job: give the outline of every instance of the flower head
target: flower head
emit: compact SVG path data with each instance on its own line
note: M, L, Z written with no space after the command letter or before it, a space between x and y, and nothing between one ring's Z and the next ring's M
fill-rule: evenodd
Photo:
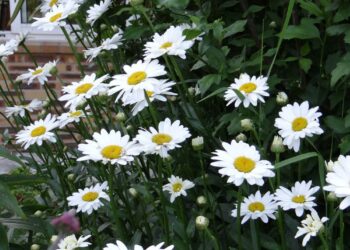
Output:
M212 157L213 162L211 164L212 166L220 168L218 173L229 177L227 183L233 183L237 186L240 186L245 179L250 185L257 185L261 186L264 184L263 177L274 177L275 175L273 171L272 172L273 167L269 161L265 160L261 160L260 154L253 145L252 147L246 143L241 141L237 142L233 139L230 144L223 141L222 145L225 150L217 150L213 153L216 155Z
M303 239L302 244L304 246L306 246L307 242L310 240L311 236L313 237L317 235L324 227L323 223L329 220L326 216L321 219L320 218L316 211L311 211L311 216L309 213L305 219L301 221L302 226L297 228L299 229L298 230L295 236L295 238L297 238L303 235L305 235Z
M329 184L323 188L327 191L334 192L336 196L336 197L343 198L344 198L340 204L340 209L344 210L345 209L350 206L350 155L346 156L340 155L337 161L334 162L333 165L332 171L327 173L326 178L326 182Z
M143 250L145 249L141 246L139 245L136 245L132 248L127 248L127 246L122 242L118 240L117 240L116 244L109 243L103 250L129 250L127 249L134 250ZM150 246L147 248L145 250L171 250L175 247L173 245L169 246L170 247L162 248L162 247L164 244L164 242L162 242L157 245L154 245Z
M0 59L5 58L8 56L13 54L18 48L19 43L18 42L16 39L11 39L4 44L0 44Z
M88 12L87 10L88 16L86 20L89 24L93 25L97 19L101 17L108 9L111 5L112 1L110 0L102 0L99 4L95 4L89 8Z
M74 192L71 196L67 197L69 207L70 206L77 206L77 212L83 211L81 212L85 213L90 214L95 210L98 210L103 204L101 200L102 199L109 201L110 201L110 199L108 195L104 191L104 190L108 190L107 182L103 182L105 183L99 184L99 183L94 186L92 186L88 188L83 189L79 189L78 192Z
M227 106L234 102L236 108L242 104L246 108L251 104L256 107L258 101L265 102L264 97L269 96L268 89L267 81L267 77L259 76L260 77L253 76L251 77L245 73L240 75L240 77L235 79L234 83L231 84L225 93L225 100L228 101ZM243 95L243 99L235 92L238 91Z
M265 223L267 223L269 218L276 219L275 215L274 215L277 209L277 205L274 201L273 195L268 192L262 196L259 190L255 194L251 194L249 197L245 197L241 205L241 211L240 215L244 217L241 222L243 224L250 219L255 220L259 218ZM234 217L237 217L237 208L232 211L231 215Z
M179 119L171 124L171 119L167 118L163 121L158 124L158 130L152 127L148 130L140 129L135 139L140 145L142 150L147 154L157 154L164 158L168 157L168 151L181 147L180 144L181 143L191 136L187 128L181 125Z
M283 107L279 114L280 117L275 119L275 127L279 129L279 135L284 138L283 144L288 146L289 149L293 148L295 152L298 152L300 148L300 140L306 137L311 137L315 134L322 134L323 130L320 128L319 120L318 119L322 114L318 112L318 107L316 107L309 109L309 104L307 100L301 104L295 103L293 105L289 104Z
M16 79L16 81L20 81L28 79L27 85L28 84L29 85L36 79L38 80L41 85L43 85L48 81L48 77L50 77L51 76L50 71L57 65L57 61L52 61L54 62L49 62L47 63L43 66L38 66L37 68L33 69L28 69L29 72L19 75Z
M67 112L60 115L57 119L60 125L58 126L61 128L65 127L68 124L75 122L79 122L81 118L85 117L85 115L83 111L81 110L74 110Z
M187 194L186 190L194 187L195 186L194 183L188 180L184 180L181 178L173 175L169 178L168 179L169 183L163 186L163 191L168 191L170 194L170 202L173 203L176 198L182 195L185 196L187 196Z
M275 199L281 207L285 210L295 209L295 212L298 217L303 216L304 210L308 210L313 211L313 207L317 204L313 201L316 199L312 194L316 193L319 189L318 185L312 188L311 189L312 181L306 182L304 181L300 182L296 182L294 186L290 190L284 187L281 187L275 191Z
M58 245L58 249L56 250L73 250L75 249L88 247L88 246L92 244L86 241L86 240L92 236L90 235L84 236L80 236L78 240L74 234L73 234L71 235L70 235L61 240Z
M24 127L24 129L18 132L16 136L16 143L18 144L22 144L23 148L25 149L29 148L30 145L36 144L40 146L42 145L43 141L49 141L55 143L56 141L56 137L54 133L51 131L58 127L58 123L55 116L48 114L44 120L41 119L28 126Z
M43 105L43 102L37 99L33 99L29 104L25 105L16 105L12 107L6 107L5 111L6 115L6 117L10 117L12 116L19 115L20 117L24 117L25 115L25 111L32 112L36 111L41 109Z

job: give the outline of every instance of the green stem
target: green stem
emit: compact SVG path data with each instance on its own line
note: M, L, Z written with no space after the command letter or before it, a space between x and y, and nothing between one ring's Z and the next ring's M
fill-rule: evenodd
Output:
M258 250L260 249L259 238L259 230L256 229L255 221L254 220L250 220L250 227L252 242L253 248L254 250Z
M242 250L242 245L241 228L241 208L242 192L242 188L240 185L237 195L237 213L236 226L237 230L238 244L238 249L241 250Z
M286 250L287 249L286 246L285 238L284 225L284 218L283 213L280 207L278 210L278 216L277 220L278 222L278 226L280 237L282 250Z

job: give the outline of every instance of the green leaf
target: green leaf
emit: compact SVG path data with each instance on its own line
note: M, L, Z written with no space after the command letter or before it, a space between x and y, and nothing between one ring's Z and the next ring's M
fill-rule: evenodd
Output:
M244 28L247 22L247 20L239 20L233 23L233 24L229 26L224 29L224 38L226 38L240 32L244 31Z
M221 93L226 91L228 89L225 87L221 87L223 88L220 88L214 91L210 94L197 102L198 103L202 102L210 98L220 94Z
M339 35L344 33L350 29L350 24L338 24L340 25L335 25L329 26L326 30L327 34L331 36Z
M195 29L186 29L183 31L183 35L185 35L187 41L188 40L192 40L198 37L202 32L202 31Z
M159 0L157 1L159 5L162 5L168 8L181 9L182 9L186 8L189 3L189 0Z
M24 165L21 159L18 157L14 155L8 150L5 147L1 146L0 147L0 157L3 157L7 159L15 162L22 166Z
M1 182L0 183L0 207L2 207L6 209L10 212L15 214L21 217L21 218L25 218L26 217L25 215L19 206L15 197L12 195L10 190L5 183Z
M210 74L205 76L198 81L199 88L202 95L214 84L216 84L220 83L221 79L221 75L215 74Z
M347 3L343 3L338 9L335 15L334 14L333 22L335 22L335 23L343 21L349 18L350 16L350 5Z
M346 133L350 131L350 129L345 127L345 123L344 119L334 116L327 116L324 120L326 125L334 131L335 133L342 134Z
M0 249L3 250L9 250L9 245L7 237L7 234L4 226L0 223Z
M299 0L300 7L304 9L310 13L316 16L318 16L318 17L323 15L323 13L319 7L314 3L310 1L303 0Z
M336 84L342 77L350 75L350 53L347 53L336 65L336 66L331 73L331 87L334 87Z
M24 2L24 0L18 0L18 2L13 13L12 14L11 18L9 22L10 25L15 19L19 13L21 9Z
M223 68L225 68L226 57L223 51L219 49L214 47L210 47L206 52L206 55L208 59L208 64L219 71L223 70Z
M312 63L312 60L308 58L301 58L299 61L299 65L302 70L306 73L308 72L311 67Z
M346 136L342 138L340 142L338 147L339 147L341 154L346 155L350 150L350 135L346 135Z
M38 184L45 183L49 180L45 177L40 176L22 175L9 175L3 174L5 175L0 175L0 181L5 183L8 185L33 185Z
M275 164L275 168L278 169L292 164L298 162L314 157L316 157L319 155L315 152L308 152L310 153L306 153L287 159L282 161Z
M138 26L134 25L136 26L131 26L126 29L123 36L126 40L137 39L139 39L145 32L149 30L149 28L145 26Z
M243 16L244 18L248 16L251 13L255 13L259 12L265 8L264 6L255 5L251 5L244 13Z
M54 231L50 223L40 218L30 218L26 219L10 218L0 218L0 223L4 224L10 228L14 228L27 230L31 230L37 232L41 232L48 237L51 237Z
M300 25L289 25L286 30L284 34L284 39L307 39L320 38L320 34L318 28L314 25L312 20L310 19L303 18L301 21Z

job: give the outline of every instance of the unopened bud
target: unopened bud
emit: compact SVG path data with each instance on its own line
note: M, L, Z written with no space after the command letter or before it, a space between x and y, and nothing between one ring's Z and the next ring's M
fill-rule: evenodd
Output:
M112 25L111 28L114 32L117 32L119 29L117 25Z
M203 137L199 136L197 137L192 139L192 146L195 151L199 151L203 149L204 145L204 141Z
M245 134L241 133L239 133L236 137L235 139L237 142L242 141L244 142L247 141L247 138Z
M271 21L273 22L270 22L269 26L272 28L276 28L277 26L275 21Z
M330 192L327 196L327 200L330 201L336 201L337 199L337 197L335 193L334 192Z
M36 244L32 244L30 248L30 250L39 250L40 249L40 245Z
M53 243L57 241L58 237L57 235L53 235L50 240L51 243Z
M116 120L120 122L122 122L126 120L126 116L124 112L118 112L116 116Z
M242 119L241 122L241 128L245 131L249 131L253 130L254 126L252 120L250 119Z
M327 172L333 172L334 164L335 163L331 160L328 162L325 161L325 164Z
M204 196L199 196L198 198L197 196L196 202L199 207L202 207L206 205L207 203L207 198Z
M130 195L134 198L136 198L138 195L138 193L136 189L134 188L129 188L128 191Z
M108 26L107 25L103 23L103 24L100 25L101 30L106 30Z
M286 93L284 92L278 92L277 97L276 95L276 100L277 104L282 105L284 105L288 103L288 97Z
M41 217L43 214L43 212L39 210L37 210L34 214L35 217Z
M279 136L274 136L273 143L272 141L271 148L270 147L271 151L271 152L276 153L281 153L285 151L285 147L283 143L283 139Z
M188 88L188 92L192 97L194 95L196 90L195 89L194 87L190 87Z
M67 176L68 180L73 181L75 178L75 174L72 173Z
M133 126L131 125L127 125L126 129L128 130L126 131L132 131L133 130Z
M47 100L43 101L43 106L44 108L48 108L50 105L51 101L49 99L45 99Z
M168 100L173 102L176 101L177 97L176 99L176 96L168 96Z
M207 217L203 216L197 216L196 219L196 228L199 230L204 230L208 228L209 224L209 219Z

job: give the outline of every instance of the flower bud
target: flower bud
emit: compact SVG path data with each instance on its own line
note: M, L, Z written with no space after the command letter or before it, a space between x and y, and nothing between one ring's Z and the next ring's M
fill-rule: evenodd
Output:
M204 196L199 196L198 198L197 196L196 202L199 207L204 207L207 203L207 198Z
M247 141L247 138L245 134L241 133L239 133L236 137L235 139L237 142L242 141L244 142Z
M130 195L134 198L137 198L138 194L138 191L134 188L129 188L128 191Z
M72 173L67 176L67 177L69 181L73 181L75 178L75 174Z
M328 162L325 161L325 164L327 172L333 172L334 164L335 163L331 160Z
M194 95L196 91L194 87L190 87L188 88L188 92L192 97Z
M335 192L330 192L327 196L327 200L330 201L336 201L337 200L337 196L336 196Z
M117 32L119 29L117 25L112 25L111 28L114 32Z
M133 126L131 125L127 125L126 129L128 130L126 131L132 131L133 130Z
M53 243L57 241L58 237L57 235L52 235L51 239L50 240L51 243Z
M192 139L192 146L195 151L201 151L203 149L204 145L204 141L203 137L199 136L197 137Z
M30 250L39 250L40 249L40 245L36 244L32 244L30 248Z
M47 99L43 101L43 106L44 108L48 108L50 106L51 102L49 99Z
M199 230L204 230L208 228L209 224L209 219L207 217L203 216L197 216L196 219L196 228Z
M41 217L43 214L43 212L39 210L37 210L34 214L35 217Z
M54 76L57 75L58 71L57 67L55 66L50 69L49 73Z
M271 21L269 25L269 27L274 28L278 27L277 26L277 25L275 21Z
M103 23L103 24L100 25L101 30L105 30L109 27L107 25Z
M126 116L124 112L118 112L116 116L116 120L119 122L122 122L126 120Z
M243 130L244 131L249 131L253 130L254 126L252 120L250 119L242 119L241 122L241 127Z
M177 97L175 96L168 96L168 100L173 102L177 100Z
M283 139L279 136L274 136L273 143L272 141L271 148L270 147L271 151L271 152L276 153L281 153L285 151L285 146L283 144Z
M278 92L277 97L276 95L276 100L277 104L282 105L284 105L288 103L288 97L286 93L284 92Z

